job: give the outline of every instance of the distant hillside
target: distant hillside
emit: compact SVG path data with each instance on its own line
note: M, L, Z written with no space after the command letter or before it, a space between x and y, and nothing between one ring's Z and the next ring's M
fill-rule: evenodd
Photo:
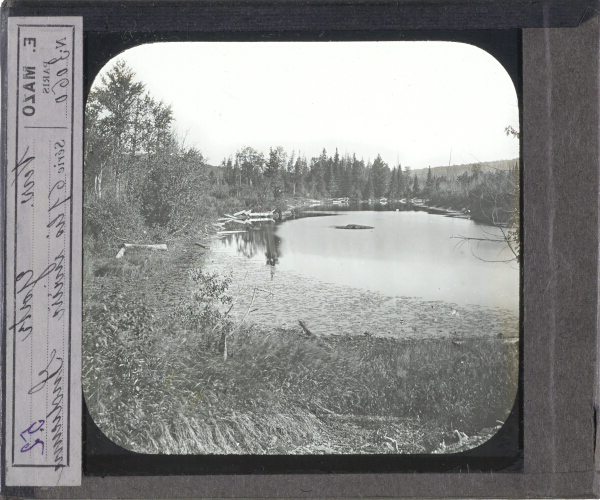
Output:
M474 163L448 166L441 166L431 167L431 171L433 175L441 176L451 174L460 175L466 171L470 171L474 166L479 166L484 173L486 172L498 170L508 170L513 167L520 159L512 159L508 160L501 160L489 162ZM420 178L427 175L428 168L418 169L412 170L412 175L416 174Z

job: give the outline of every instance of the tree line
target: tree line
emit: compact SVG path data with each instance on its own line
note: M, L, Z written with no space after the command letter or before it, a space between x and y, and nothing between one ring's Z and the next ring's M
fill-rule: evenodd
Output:
M234 156L225 159L220 163L223 173L223 181L230 187L231 193L240 196L246 191L251 191L259 187L264 188L275 199L282 196L293 197L297 196L321 199L327 198L376 199L384 197L409 197L422 194L417 176L413 176L409 167L402 168L401 166L390 168L379 154L373 162L365 163L364 159L357 159L356 154L345 153L342 157L336 148L334 155L328 155L325 147L319 156L307 160L306 156L294 151L289 155L281 146L269 149L268 157L250 147L246 147L236 152Z

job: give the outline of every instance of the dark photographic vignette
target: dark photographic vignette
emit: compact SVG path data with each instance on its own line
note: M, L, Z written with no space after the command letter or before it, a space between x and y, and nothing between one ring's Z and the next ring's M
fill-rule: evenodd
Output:
M101 432L96 428L86 408L85 417L85 473L91 475L118 474L149 474L169 471L168 474L239 473L265 472L284 473L315 471L330 472L370 472L427 471L496 470L519 469L522 457L522 367L520 362L517 402L505 424L496 436L482 446L454 455L399 455L287 456L260 456L210 455L194 458L195 465L185 467L185 471L181 472L183 464L190 456L179 456L143 455L131 452L117 452L117 446L104 446ZM520 51L520 30L504 31L474 31L458 34L454 32L405 32L374 35L377 40L431 40L460 41L472 44L490 52L501 61L515 84L519 106L521 106ZM324 35L320 33L300 36L275 34L270 38L293 40L303 39L310 40L320 39L343 40L369 39L374 34L338 33ZM206 39L205 35L199 36L186 33L180 37L171 33L163 35L153 35L132 36L132 41L124 44L137 45L149 40L156 41ZM123 48L123 40L120 35L97 34L103 42L102 51L110 53L109 59ZM265 39L265 34L248 36L244 34L230 35L219 34L209 39L230 40ZM506 445L507 436L514 446L514 450L507 454ZM522 323L519 322L520 335L519 350L522 361ZM110 40L119 42L119 49L111 48ZM522 286L520 286L520 314L522 318ZM89 87L94 71L89 70L87 74ZM497 456L493 458L493 448L498 450ZM99 55L95 60L102 60L107 57ZM89 51L90 41L90 35L86 39ZM93 59L88 56L88 67ZM521 164L520 175L522 179L523 168Z

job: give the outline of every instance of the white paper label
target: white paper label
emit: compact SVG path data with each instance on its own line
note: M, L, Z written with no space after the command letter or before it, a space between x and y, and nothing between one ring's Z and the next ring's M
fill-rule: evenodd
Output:
M78 485L81 481L81 274L82 164L82 19L73 17L53 18L25 18L13 17L8 19L8 89L6 191L6 341L7 349L6 376L6 423L5 434L6 484L12 486L55 486Z

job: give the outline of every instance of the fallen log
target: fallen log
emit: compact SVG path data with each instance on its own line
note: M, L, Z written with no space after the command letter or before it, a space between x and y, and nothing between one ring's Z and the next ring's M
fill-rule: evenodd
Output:
M299 324L308 337L313 336L315 335L306 327L306 326L303 321L299 320Z
M195 246L196 245L204 249L209 249L211 248L207 245L197 242L195 242Z
M118 252L115 258L122 258L127 248L137 248L146 249L154 251L168 251L168 248L166 244L130 244L124 243Z
M276 221L272 218L264 217L258 217L260 218L255 218L247 219L247 222L272 222Z
M273 210L272 210L268 212L250 212L246 213L247 216L251 218L260 217L268 217L273 215L275 211Z
M243 210L232 215L226 214L218 219L219 223L224 225L231 223L236 223L244 225L249 225L255 222L274 222L275 212L274 210L269 212L253 212L250 210Z

